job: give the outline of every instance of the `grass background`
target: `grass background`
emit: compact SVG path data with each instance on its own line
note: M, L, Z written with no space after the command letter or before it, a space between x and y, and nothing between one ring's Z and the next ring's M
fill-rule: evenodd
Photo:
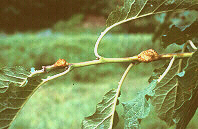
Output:
M77 129L81 127L81 123L84 117L88 116L94 113L95 111L96 104L101 101L104 94L113 88L116 88L123 73L128 64L106 64L76 69L67 75L47 83L39 88L38 90L25 105L12 125L10 129L60 129L64 128L71 129ZM36 69L40 69L44 65L52 64L60 58L66 59L69 62L79 62L96 59L95 58L93 51L95 43L99 34L95 34L87 32L76 34L70 33L66 34L54 32L49 29L35 33L23 33L25 34L17 33L10 36L4 35L0 35L0 45L1 43L0 52L0 67L9 66L17 66L19 65L25 67L30 70L31 67L35 67ZM135 55L146 49L153 48L151 39L153 35L147 34L135 34L131 35L125 34L108 34L102 41L99 47L99 53L106 57L123 57ZM159 63L155 63L151 64L140 64L131 70L122 88L122 94L120 100L120 102L128 101L134 98L138 92L148 85L147 80L151 74L155 66L159 66ZM151 112L149 117L142 121L142 129L164 129L168 128L164 122L159 120L154 112ZM188 129L197 129L198 126L197 122L198 118L196 113L195 116L188 126ZM120 115L120 122L117 128L122 128L123 123L122 116ZM122 114L123 107L120 104L117 109L119 113ZM166 51L172 51L170 48Z

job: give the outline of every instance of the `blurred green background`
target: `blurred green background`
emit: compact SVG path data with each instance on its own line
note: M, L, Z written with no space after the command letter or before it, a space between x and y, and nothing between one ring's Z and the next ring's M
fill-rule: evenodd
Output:
M10 3L3 1L0 5L0 58L0 67L13 66L24 66L28 71L32 67L39 69L44 65L48 65L52 64L57 60L61 58L66 60L70 63L92 60L96 58L93 51L96 40L105 27L105 21L108 15L116 6L122 4L122 0L102 1L83 0L63 1L50 0L41 2L37 0L15 1L14 0ZM121 77L128 63L121 64L107 64L92 66L76 69L67 75L54 80L42 86L38 90L25 105L12 125L10 129L80 129L83 118L94 113L96 104L101 101L104 94L113 88L116 88ZM142 51L150 48L154 48L159 52L165 52L159 46L160 42L156 43L152 43L152 36L156 28L160 23L160 16L155 17L148 17L140 19L134 21L117 27L105 36L99 47L99 53L106 57L123 57L136 55ZM130 72L123 86L120 102L128 101L132 99L136 96L137 92L143 89L148 85L147 81L154 68L160 66L160 62L156 62L148 64L141 64L133 68ZM164 122L159 120L154 112L151 112L149 117L142 121L142 129L164 129L168 128ZM198 118L196 113L195 116L188 126L188 129L198 129L197 122ZM123 124L122 115L123 109L120 104L117 109L120 114L120 121L116 129L123 129ZM167 52L172 52L179 47L173 46L173 48L167 48Z

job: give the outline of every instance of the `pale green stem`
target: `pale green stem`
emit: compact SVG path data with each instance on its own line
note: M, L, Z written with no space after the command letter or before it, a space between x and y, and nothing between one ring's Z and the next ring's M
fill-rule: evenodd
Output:
M44 73L45 72L43 68L42 70L37 70L33 72L31 72L31 74L27 77L32 77L32 76L40 73Z
M180 73L182 69L182 63L183 59L181 59L179 60L178 73ZM182 50L182 53L184 53L186 49L187 45L187 43L185 43Z
M108 31L109 31L113 28L121 24L125 23L129 21L143 17L155 14L159 14L160 13L173 11L175 9L171 10L158 12L155 13L156 10L152 11L154 12L149 13L139 16L138 15L130 18L127 18L112 25L108 27L102 32L101 33L97 40L95 44L94 52L96 57L98 58L102 58L101 57L98 53L98 47L100 43L100 42L104 36L105 36ZM160 7L163 3L159 6ZM157 7L156 9L158 9Z
M116 23L108 27L102 32L101 33L101 34L98 38L95 45L94 51L95 55L97 58L101 58L101 57L98 53L98 47L101 40L108 31L117 26L126 22L130 21L134 19L138 19L138 18L150 15L154 14L153 13L149 13L138 17L137 16L126 19Z
M71 71L71 66L70 66L67 68L68 69L63 72L52 76L48 76L46 79L42 79L44 84L46 82L48 82L46 81L52 80L59 77L64 75Z
M188 40L189 43L194 50L197 50L197 48L191 40Z
M89 61L77 63L71 63L72 67L74 68L78 67L82 67L86 66L99 64L110 63L117 63L132 62L139 62L138 60L138 56L133 56L133 57L117 58L104 58L102 57L98 60ZM167 59L171 59L174 55L175 57L176 58L184 58L191 57L193 54L193 52L189 53L178 53L162 54L158 56L160 57L156 60Z
M177 58L186 58L190 57L195 53L193 52L187 52L185 53L174 53L166 54L162 54L160 55L160 59L169 59L173 57L174 55L176 59Z
M73 68L78 67L82 67L86 66L99 64L110 63L120 63L129 62L133 62L138 61L138 57L136 56L132 56L134 57L119 58L101 58L98 60L89 61L77 63L72 63L72 67L75 67Z
M120 90L122 85L124 81L124 80L126 77L132 66L134 66L134 64L132 62L127 68L124 73L121 79L118 84L118 88L117 88L119 92ZM118 92L117 91L117 93L118 93Z
M175 57L174 55L170 62L166 70L165 71L160 77L157 81L159 82L164 78L171 68L173 63L174 63Z
M122 76L121 80L119 81L117 90L116 94L116 98L115 96L116 100L113 107L114 107L114 112L116 110L116 106L117 102L120 92L122 85L128 73L132 67L133 66L135 65L132 63L127 67L127 68ZM113 123L114 115L114 114L113 112L111 119L112 123ZM111 125L110 129L112 129L113 124L112 124Z
M43 82L47 82L48 81L64 75L71 71L73 68L77 68L87 66L100 64L111 63L122 63L127 62L132 63L139 62L138 60L138 56L133 56L133 57L117 58L101 58L98 60L89 61L77 63L71 63L68 68L64 72L51 76L49 76L45 79L43 79ZM160 55L159 61L161 59L169 59L173 57L174 56L176 58L182 58L191 57L193 55L193 51L192 53L180 53ZM31 73L29 77L30 77L37 74L46 72L43 70L36 70L35 72ZM24 82L25 84L25 81Z

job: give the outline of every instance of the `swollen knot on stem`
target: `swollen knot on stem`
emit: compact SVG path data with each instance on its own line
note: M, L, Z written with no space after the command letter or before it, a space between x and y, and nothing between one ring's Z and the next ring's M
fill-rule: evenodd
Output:
M67 63L65 59L61 59L57 60L58 61L54 64L52 64L56 67L64 67L69 65L68 61Z
M47 66L43 66L44 71L45 71L58 68L63 68L63 67L67 68L70 64L64 59L60 59L58 60L52 65Z
M156 51L152 49L147 49L149 50L143 51L138 55L138 61L143 62L151 62L159 59L161 57L159 55Z

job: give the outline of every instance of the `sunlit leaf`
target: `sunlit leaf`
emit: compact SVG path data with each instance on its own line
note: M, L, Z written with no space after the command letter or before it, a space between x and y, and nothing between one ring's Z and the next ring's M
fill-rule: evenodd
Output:
M125 0L124 3L123 7L118 8L109 15L107 22L107 27L108 27L119 22L124 22L141 17L150 15L164 12L175 11L181 9L198 9L197 4L198 6L198 1L196 0Z
M187 67L183 69L184 71L180 73L178 73L179 61L175 61L171 69L164 78L163 78L161 82L157 84L156 88L154 89L155 93L154 97L152 97L152 103L155 107L156 112L157 112L159 117L163 120L170 126L174 124L174 123L178 126L182 123L183 123L183 127L181 128L185 128L190 120L194 114L196 109L197 109L197 105L193 104L195 103L193 98L196 98L197 93L198 77L198 52L195 52L191 58L188 61L187 66L184 59L183 63L182 67L186 66ZM150 80L157 78L163 73L167 66L166 64L164 67L155 70L153 75L151 79ZM193 111L191 113L187 112L189 110Z
M82 128L85 129L111 129L113 127L114 121L114 117L115 115L116 119L118 118L115 110L116 104L118 97L117 89L112 89L104 95L102 102L98 103L96 108L96 112L92 115L88 117L85 117L84 121L83 119Z
M124 125L125 129L139 129L140 127L140 123L142 119L147 117L149 115L150 109L150 103L149 98L154 95L153 89L156 85L157 84L157 80L154 80L147 88L138 94L136 98L130 101L122 103L124 108L124 117L125 123Z

